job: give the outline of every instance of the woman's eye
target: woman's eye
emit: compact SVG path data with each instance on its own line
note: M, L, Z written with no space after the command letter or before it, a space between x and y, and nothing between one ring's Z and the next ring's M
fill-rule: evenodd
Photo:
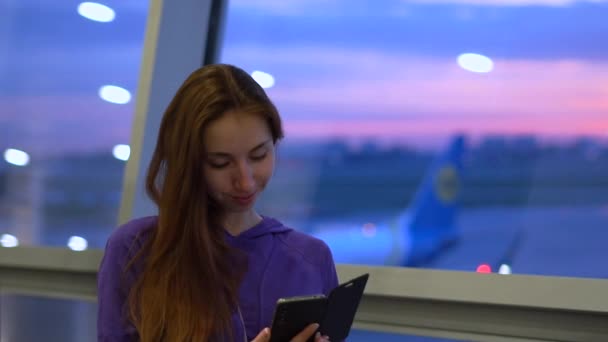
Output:
M209 166L216 169L220 169L225 167L229 165L229 163L228 162L220 163L208 162Z
M251 156L251 159L255 161L258 161L264 159L267 155L267 153L265 152L262 154L260 154Z

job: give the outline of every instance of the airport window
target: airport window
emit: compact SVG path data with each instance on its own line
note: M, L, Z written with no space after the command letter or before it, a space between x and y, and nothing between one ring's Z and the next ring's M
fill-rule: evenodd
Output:
M369 331L356 329L352 329L348 337L348 341L358 342L362 342L366 341L375 340L386 342L448 342L463 341L459 339L452 339L440 338L424 336L412 335L398 334L382 333L373 331Z
M87 248L102 248L109 234L116 225L125 163L129 156L129 145L137 82L142 51L148 2L143 0L134 2L108 1L101 3L66 1L44 2L27 0L3 2L0 6L2 17L0 28L0 151L0 242L3 247L31 245L47 245L81 250Z
M608 106L608 47L598 43L608 38L608 1L562 0L489 1L455 0L415 1L298 1L280 2L233 0L229 4L220 61L236 64L251 72L274 100L284 119L286 138L279 147L277 174L260 204L261 211L281 219L328 242L338 263L406 266L484 272L606 278L608 209L608 128L605 117Z
M348 2L230 0L221 61L238 64L252 73L276 101L286 121L288 138L281 144L278 175L260 206L263 212L328 240L339 262L351 257L364 258L371 264L394 264L404 260L419 267L490 272L604 277L598 261L606 257L597 247L605 241L601 234L606 151L598 108L606 105L597 94L605 93L601 40L608 28L599 18L606 16L606 1L501 0L484 2L459 0ZM362 311L384 319L362 319L349 338L356 340L440 341L444 339L382 333L389 331L472 340L511 339L602 338L601 312L607 311L600 299L605 280L486 275L471 273L341 265L337 268L342 277L364 269L378 276L370 296L377 305ZM107 164L107 178L90 176L109 188L100 195L90 190L90 181L77 178L96 166L79 153L68 167L60 167L61 157L42 169L28 169L37 158L30 148L15 146L25 132L54 147L60 142L41 139L56 126L32 125L25 114L40 111L8 97L27 84L46 85L53 78L23 73L29 57L64 69L47 55L15 55L15 51L28 50L22 38L28 36L46 11L41 2L0 3L3 18L0 30L6 49L0 50L2 76L22 72L0 88L0 247L49 243L72 248L101 247L115 223L117 198L122 195L121 220L149 212L144 193L133 184L142 177L131 165L145 165L152 139L135 139L124 194L120 193L123 164ZM6 277L0 298L0 339L39 340L41 336L76 342L93 338L96 306L76 300L59 300L32 296L63 296L92 299L95 261L102 256L100 249L81 253L43 248L0 248L2 272ZM150 3L154 15L147 28L160 30L159 36L147 40L138 114L133 126L152 136L165 99L179 80L202 60L208 23L204 14L213 2L195 0L178 6L162 1ZM114 22L139 16L143 35L144 6L107 1L108 8L88 4L80 10L83 20ZM456 40L438 44L440 35L463 37L468 49L433 54L443 44L454 47ZM124 90L100 87L92 86L97 96L125 103ZM66 20L56 20L36 39L43 46L55 28L68 37ZM121 138L111 142L112 160L127 159L127 143ZM115 217L82 215L85 208L101 203ZM406 206L415 210L414 221L430 228L423 230L398 230L413 219L404 214ZM481 13L504 29L497 33L475 23ZM112 40L117 53L134 31L122 29ZM527 52L532 62L548 62L547 51L559 62L526 64L526 58L507 59L514 52ZM81 229L84 223L93 234L62 237L55 232ZM65 140L84 126L61 121ZM58 174L74 188L69 192L56 185ZM468 35L480 35L492 43L483 48ZM506 77L497 70L508 65L520 67ZM384 314L403 308L413 319ZM523 46L518 44L530 37L551 37ZM100 49L91 60L109 63ZM362 41L363 52L349 40L349 34ZM134 96L135 86L116 84ZM362 253L349 254L348 244L358 247ZM535 110L518 113L518 103ZM562 110L545 116L554 103ZM548 134L558 127L566 127L561 135ZM483 255L497 255L504 257L481 261ZM457 222L453 229L446 229L442 222ZM519 25L527 29L526 34L511 29ZM488 320L467 319L480 313ZM492 114L491 108L505 108L509 110ZM330 54L314 49L331 46ZM43 220L54 227L32 225ZM567 99L568 91L583 96ZM537 101L553 96L555 103ZM480 85L477 78L495 81ZM128 65L139 63L134 59L125 59ZM52 15L62 11L56 3ZM369 253L369 245L382 253ZM120 108L134 106L132 99ZM184 21L184 12L195 14ZM546 14L554 21L539 20ZM177 49L184 53L167 57ZM142 53L137 45L132 56ZM336 246L337 237L347 242ZM277 205L276 197L288 205ZM76 75L64 73L66 80Z
M34 296L0 294L0 329L2 341L37 342L41 340L71 342L94 341L96 337L96 322L97 304L89 301L70 299L47 298ZM387 342L397 341L404 342L448 342L459 340L410 335L382 333L356 329L352 329L349 335L349 341L358 342L364 342L374 338Z
M90 341L96 340L96 321L97 303L72 299L62 299L23 295L14 295L2 294L0 298L0 329L2 341L34 342L39 341L63 341L67 342Z

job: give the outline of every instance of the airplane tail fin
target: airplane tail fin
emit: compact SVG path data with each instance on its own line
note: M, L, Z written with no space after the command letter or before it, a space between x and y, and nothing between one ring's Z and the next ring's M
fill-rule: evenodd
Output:
M456 224L457 212L460 196L463 159L466 144L464 135L458 135L452 139L446 152L441 155L435 160L414 197L409 213L409 240L410 249L407 260L408 265L416 266L429 260L442 248L456 240L458 236Z

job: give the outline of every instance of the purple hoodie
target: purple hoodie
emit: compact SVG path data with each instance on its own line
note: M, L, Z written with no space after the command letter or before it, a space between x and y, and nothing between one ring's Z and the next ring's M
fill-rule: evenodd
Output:
M228 244L246 252L249 260L248 270L241 285L239 295L239 305L245 325L246 340L250 341L265 327L270 327L275 305L279 298L322 293L326 295L339 284L331 251L323 241L286 227L274 218L263 217L263 221L235 237L225 233ZM98 275L98 341L138 341L137 333L132 325L125 323L124 306L129 287L142 269L140 265L136 265L127 275L126 288L121 280L124 267L156 227L157 217L153 216L132 220L115 231L108 240ZM245 341L243 328L239 315L235 312L233 319L235 341Z

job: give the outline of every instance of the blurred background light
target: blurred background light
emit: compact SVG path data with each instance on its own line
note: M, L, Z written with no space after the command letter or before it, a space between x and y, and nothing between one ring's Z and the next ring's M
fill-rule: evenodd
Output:
M275 80L273 76L270 74L260 71L253 71L251 75L256 81L261 86L264 88L270 88L275 85Z
M493 70L494 66L493 61L489 58L485 56L479 54L471 53L465 53L458 56L457 60L460 67L468 71L479 73L487 73Z
M5 150L4 154L4 158L6 162L13 165L20 166L25 166L29 164L30 159L29 155L25 152L20 150L10 148Z
M82 251L87 249L88 245L88 244L87 240L79 236L71 236L68 241L68 246L71 250L78 251Z
M102 22L109 22L113 21L115 17L115 13L113 9L109 7L99 3L91 2L84 2L79 5L77 11L82 16L93 21Z
M123 88L117 86L109 85L104 85L99 90L99 96L104 100L111 103L120 104L124 104L128 103L131 99L131 95L129 91Z
M124 161L128 161L130 154L130 146L125 144L119 144L113 147L113 156L117 159Z
M18 239L14 236L10 234L4 234L0 236L0 244L2 247L6 247L10 248L11 247L15 247L19 245L19 243Z

